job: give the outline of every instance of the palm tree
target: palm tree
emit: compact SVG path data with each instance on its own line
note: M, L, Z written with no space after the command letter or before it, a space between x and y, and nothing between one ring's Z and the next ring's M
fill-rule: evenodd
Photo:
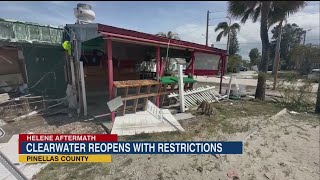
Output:
M240 31L240 25L237 23L233 23L235 24L230 25L231 23L231 19L229 17L230 23L230 24L229 24L226 22L220 22L215 29L215 32L219 31L217 30L222 30L218 35L216 39L217 43L218 42L221 40L222 36L228 36L227 39L227 51L229 54L230 38L231 33L236 33L236 30ZM226 64L225 71L227 71L228 60L228 56L227 55L226 62L227 62Z
M169 39L175 39L180 40L180 38L177 33L171 32L173 31L168 31L167 33L161 32L157 33L156 35L163 37L165 37Z
M241 23L245 23L248 18L252 18L253 22L256 22L260 16L260 36L262 43L262 58L260 67L262 72L259 72L257 86L255 96L256 99L264 100L265 96L266 78L265 73L267 73L269 58L269 40L268 33L269 27L279 21L285 17L289 16L289 15L297 12L306 5L306 1L228 1L228 12L232 18L241 18Z
M160 32L156 34L156 35L170 39L173 39L180 40L180 38L178 34L171 31L166 32L168 33ZM169 49L169 44L167 50L167 55L166 59L167 63L165 63L165 72L171 74L173 69L172 70L173 66L173 61L172 63L171 58L168 57Z
M223 36L227 36L229 33L236 32L235 30L240 31L240 25L237 23L235 23L230 26L229 26L227 22L220 22L215 29L215 33L216 32L220 30L222 30L218 35L216 39L217 42L221 42L220 41L222 37Z

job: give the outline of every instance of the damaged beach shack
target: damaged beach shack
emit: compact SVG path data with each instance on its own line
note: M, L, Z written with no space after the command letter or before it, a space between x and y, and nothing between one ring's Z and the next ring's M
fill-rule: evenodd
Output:
M177 77L173 76L165 76L164 70L169 59L176 58L184 59L187 63L187 67L184 72L186 76L183 80L186 88L192 88L193 83L197 82L193 78L194 75L218 75L219 69L221 69L221 74L224 74L225 61L227 54L225 50L219 49L181 40L170 39L154 35L96 23L91 23L87 24L67 24L65 28L69 37L63 40L70 42L72 49L69 57L70 67L67 74L71 74L68 89L69 99L73 99L83 113L97 117L108 116L114 120L116 115L119 116L140 111L145 110L147 101L149 100L161 108L168 99L167 96L170 92L177 91ZM108 108L107 102L121 96L123 105L111 112ZM142 68L143 62L149 62L155 60L155 72L147 68Z
M15 97L31 93L34 95L52 98L61 98L65 97L67 84L65 80L64 70L65 62L66 62L64 49L61 46L64 28L62 28L46 25L40 25L35 23L12 20L0 19L0 93L8 93L11 97Z

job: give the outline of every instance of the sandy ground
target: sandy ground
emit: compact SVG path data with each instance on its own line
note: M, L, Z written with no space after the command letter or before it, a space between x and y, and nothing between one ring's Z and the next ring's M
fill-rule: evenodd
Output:
M234 101L231 107L228 102L220 103L221 107L215 104L216 115L212 117L195 114L195 118L179 121L185 132L181 134L175 133L166 133L142 136L141 140L146 139L150 140L203 141L238 140L243 141L244 147L242 155L223 155L219 156L209 155L112 155L113 163L52 163L32 179L57 179L61 180L76 179L100 180L104 179L117 180L165 180L169 179L180 180L199 180L234 179L238 178L243 180L252 179L275 179L319 180L320 175L319 142L320 131L319 127L320 117L315 115L302 113L295 115L289 113L285 110L275 115L281 108L275 108L276 104L266 105L265 103L242 101ZM14 134L31 132L36 133L104 133L105 131L100 125L94 122L80 122L75 118L68 118L68 116L56 116L48 118L37 117L8 124L1 127L8 132L7 136ZM137 137L127 137L127 140L136 140Z
M113 161L110 165L110 171L111 175L106 176L107 179L175 179L180 180L209 179L232 179L227 176L233 174L242 179L295 179L318 180L320 175L319 164L319 121L318 117L308 117L307 121L304 115L291 115L285 112L283 115L279 115L273 118L257 117L235 119L229 119L236 123L239 128L248 128L249 130L245 132L228 135L224 134L220 134L221 140L242 140L244 143L243 155L224 155L216 157L212 155L132 155L113 155ZM201 140L217 140L217 138L212 137L208 137Z

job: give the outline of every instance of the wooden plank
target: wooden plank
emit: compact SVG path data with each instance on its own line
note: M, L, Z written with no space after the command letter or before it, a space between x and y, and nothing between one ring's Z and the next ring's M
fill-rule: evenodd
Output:
M162 95L160 101L160 107L162 107L165 97L165 95ZM163 84L162 86L163 92L167 92L167 89L168 85L167 84Z
M10 95L9 97L8 93L3 93L5 94L0 94L0 102L5 102L9 100L10 99Z
M161 84L157 84L156 87L156 93L154 94L158 94L154 96L153 97L153 103L157 104L156 103L156 99L158 95L161 95L159 92L161 87ZM149 95L149 97L150 97L150 96Z
M152 85L156 85L161 84L157 81L153 80L128 80L126 81L114 81L114 86L118 88L131 87L148 86Z
M143 103L144 107L143 110L146 110L146 104L148 100L148 97L145 97L144 100L144 105ZM150 94L151 86L147 86L147 90L146 93L149 94Z
M133 111L136 112L137 106L139 99L140 98L138 98L134 100L134 107ZM140 86L136 88L137 92L137 97L140 93L141 86Z
M160 93L154 93L144 94L136 95L132 95L125 97L121 98L124 100L131 100L139 98L154 97L156 96L166 94L162 92L158 92Z
M122 115L125 115L126 106L127 102L127 100L122 100L124 101L123 104L122 111ZM126 87L125 90L124 98L125 97L129 96L128 95L128 89L130 88Z

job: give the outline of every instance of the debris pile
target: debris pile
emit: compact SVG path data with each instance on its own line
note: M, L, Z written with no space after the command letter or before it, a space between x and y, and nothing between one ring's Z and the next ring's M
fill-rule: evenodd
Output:
M6 123L7 123L24 119L29 117L32 116L40 114L43 115L51 115L56 113L50 111L54 110L56 112L58 107L58 112L62 112L61 109L65 110L64 99L59 99L49 100L42 96L33 96L30 94L17 97L10 98L10 96L6 93L2 94L0 94L0 119Z
M201 110L201 112L208 116L213 115L214 115L214 113L215 107L214 109L213 105L206 101L202 101L200 105L198 107L197 111Z

